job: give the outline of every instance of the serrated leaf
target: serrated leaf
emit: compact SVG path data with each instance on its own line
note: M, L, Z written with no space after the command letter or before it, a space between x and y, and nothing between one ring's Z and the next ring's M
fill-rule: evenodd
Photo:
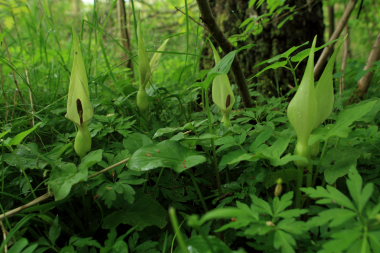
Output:
M346 209L340 208L333 208L326 210L319 213L318 216L311 218L308 222L309 226L312 227L322 226L328 223L329 227L336 227L341 225L347 222L356 217L356 213L354 211Z
M318 186L315 188L301 188L301 190L307 194L312 198L319 199L316 203L327 204L332 203L344 206L352 210L355 210L355 207L348 197L347 197L342 193L340 191L333 187L328 185L326 189L320 186Z
M271 207L268 202L265 201L259 198L254 195L251 195L252 203L252 207L254 210L258 210L258 212L271 215L272 216L273 216L273 212Z
M362 189L363 182L361 177L357 171L358 170L351 170L353 171L349 174L349 178L346 183L349 191L354 201L358 208L358 211L361 212L371 196L373 192L374 188L373 184L368 184Z
M273 201L273 209L274 217L275 217L280 213L283 211L292 204L293 194L293 192L288 192L281 196L281 198L275 197Z
M273 239L274 247L274 248L278 250L281 249L281 252L284 253L295 253L294 248L296 245L296 243L293 237L289 234L285 232L280 230L276 230L274 236L274 241Z

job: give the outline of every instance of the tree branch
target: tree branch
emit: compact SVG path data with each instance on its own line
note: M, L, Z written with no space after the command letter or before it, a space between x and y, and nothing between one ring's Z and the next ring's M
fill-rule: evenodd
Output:
M208 1L209 0L196 0L201 14L201 18L207 29L213 37L224 52L226 54L236 49L231 44L227 39L216 23L210 7ZM247 84L243 73L241 69L240 64L236 56L234 60L231 67L235 78L235 81L239 88L240 93L242 97L245 107L251 107L252 105L250 96Z
M373 45L372 49L368 58L366 66L364 68L365 71L369 70L358 82L358 87L356 91L356 94L360 99L364 97L364 96L367 92L374 74L374 70L371 70L374 65L374 63L380 59L380 33L379 33Z
M350 0L346 7L342 17L334 32L329 39L328 43L329 42L337 39L343 30L346 25L353 10L357 2L357 0ZM334 45L330 45L330 46L325 47L315 66L314 71L314 76L317 80L319 78L325 65L328 58L331 54L333 50Z

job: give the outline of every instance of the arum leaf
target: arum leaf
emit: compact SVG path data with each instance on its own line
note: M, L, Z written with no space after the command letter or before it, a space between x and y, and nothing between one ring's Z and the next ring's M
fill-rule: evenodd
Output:
M85 123L90 121L93 116L93 108L90 101L90 95L85 67L79 41L77 34L73 30L73 39L74 57L70 80L69 90L68 95L67 110L66 117L78 125L81 125Z

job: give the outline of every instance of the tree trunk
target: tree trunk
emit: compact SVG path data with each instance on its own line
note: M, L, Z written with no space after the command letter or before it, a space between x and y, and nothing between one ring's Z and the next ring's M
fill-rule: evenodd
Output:
M262 61L270 58L285 51L294 46L299 45L307 41L312 41L316 34L318 37L318 45L323 44L323 34L324 30L322 6L322 2L318 0L308 1L311 5L305 4L305 0L288 0L287 4L298 9L297 13L293 16L293 20L286 22L284 26L280 28L277 27L282 20L278 20L274 19L263 27L262 33L255 35L251 34L246 41L238 42L237 48L250 43L256 44L253 48L240 52L238 57L246 77L252 76L266 66L253 67ZM217 23L222 30L228 37L235 34L239 34L244 31L239 27L243 21L250 17L262 15L267 12L264 5L257 9L253 7L248 8L249 0L213 0L210 1ZM290 71L283 69L277 69L275 72L271 71L267 71L257 79L254 79L250 82L259 83L259 90L268 95L280 95L294 85L293 77ZM298 69L296 74L298 78L302 78L304 65Z
M128 28L127 16L126 11L125 0L118 0L118 15L120 34L123 46L125 51L122 53L124 54L123 61L125 62L125 66L133 70L132 60L131 59L129 55L130 55L131 51L131 43Z

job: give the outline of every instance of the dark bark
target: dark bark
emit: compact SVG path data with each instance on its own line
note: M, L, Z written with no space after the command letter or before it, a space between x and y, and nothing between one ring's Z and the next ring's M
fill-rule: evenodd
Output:
M129 55L131 51L131 43L129 34L128 29L127 17L125 4L125 0L118 0L118 16L120 29L120 33L122 41L124 47L127 52L124 53L124 60L126 63L126 67L130 68L132 70L133 68L132 61L129 56Z
M243 46L249 43L255 43L254 47L239 54L239 61L246 77L252 76L266 66L253 67L262 61L270 58L285 51L294 46L299 45L307 41L312 41L316 34L318 37L318 45L323 44L323 34L324 30L322 6L322 2L319 0L308 1L310 5L305 4L305 0L290 0L286 2L291 6L295 6L298 11L294 15L292 20L288 21L283 27L279 28L277 26L283 19L279 18L271 20L268 24L263 27L262 33L255 35L251 34L246 41L239 42L237 47ZM217 23L226 36L243 33L243 30L239 27L243 21L252 16L258 16L266 13L266 8L263 6L258 9L248 7L249 0L214 0L210 2L216 18ZM259 90L269 95L279 95L288 90L290 86L294 86L293 76L288 70L282 69L278 69L275 71L268 71L258 78L251 81L259 84ZM302 79L303 65L297 71L297 77Z
M227 39L222 32L217 24L216 25L215 19L211 11L208 1L202 0L197 0L198 6L201 14L201 18L210 33L217 42L222 49L226 54L234 50L235 49L231 43ZM246 107L251 107L252 105L250 96L246 81L240 65L239 60L235 58L234 62L233 62L231 67L235 78L236 84L237 84L244 103Z

